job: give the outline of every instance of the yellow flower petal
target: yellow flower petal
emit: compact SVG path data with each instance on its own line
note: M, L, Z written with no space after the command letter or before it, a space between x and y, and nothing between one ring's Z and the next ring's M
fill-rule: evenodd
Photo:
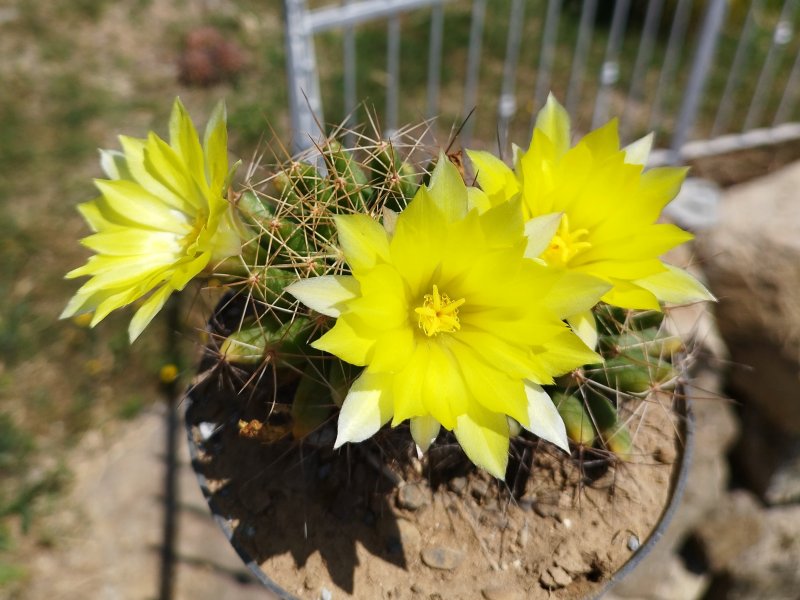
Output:
M490 207L510 200L520 189L512 170L499 159L490 153L485 151L467 150L467 154L472 162L478 183L488 198L490 206L479 209L481 213Z
M227 192L223 181L208 181L211 170L227 170L227 150L224 146L224 113L215 112L215 141L202 150L196 131L180 101L176 99L170 121L171 146L151 132L145 140L120 136L123 152L101 151L101 165L110 179L95 182L102 196L80 205L78 209L94 233L83 240L83 244L96 252L85 265L69 272L66 277L90 276L90 280L81 287L65 309L64 316L79 312L94 312L92 324L96 324L109 313L149 294L131 322L130 337L134 340L160 309L172 291L180 290L193 278L206 269L211 261L223 259L241 252L241 237L245 234L225 196Z
M530 381L525 381L525 391L528 402L528 415L530 425L526 427L530 432L566 451L569 452L569 445L565 425L550 397L540 386Z
M592 310L587 310L567 317L567 321L571 328L575 333L586 345L589 349L593 350L597 347L598 337L597 324Z
M149 297L137 311L131 321L129 327L129 337L131 344L135 341L146 327L160 310L166 302L173 290L169 286L164 285Z
M285 291L313 310L330 317L339 317L341 310L341 304L356 297L359 291L359 286L356 280L350 276L339 276L329 275L312 278L301 279L286 287Z
M551 93L548 96L545 107L538 113L536 121L535 129L546 135L553 145L556 157L561 157L570 149L570 119L567 112Z
M391 418L392 412L391 375L375 374L366 369L352 385L344 401L339 416L337 437L333 448L338 448L347 442L360 442L370 437Z
M675 304L684 304L702 301L715 301L716 299L698 280L685 271L671 265L665 265L668 270L636 280L635 284L647 290L663 301Z
M412 437L419 448L423 453L427 451L430 446L437 437L441 427L438 421L432 417L428 416L414 417L410 421L410 428Z
M374 266L376 262L388 260L389 252L389 242L386 232L380 224L367 215L360 214L338 216L335 219L339 243L349 265L354 273Z
M368 358L375 342L374 338L370 337L370 332L364 332L358 325L345 317L340 317L332 329L311 344L314 348L334 354L349 363L359 366L365 366L368 362Z
M527 238L527 244L525 252L525 256L532 259L536 259L545 251L553 237L556 233L562 220L563 213L551 213L535 217L525 223L525 234Z
M470 413L460 415L457 420L457 424L453 431L459 443L471 461L497 478L504 478L508 460L509 434L507 418L502 414L490 412L478 406L473 406Z
M601 298L605 302L623 308L645 310L651 310L660 311L661 308L657 298L652 292L632 282L621 280L611 279L615 286Z
M430 197L447 221L454 222L464 217L467 213L468 203L467 191L460 174L444 153L440 152L437 163L432 173L429 186Z

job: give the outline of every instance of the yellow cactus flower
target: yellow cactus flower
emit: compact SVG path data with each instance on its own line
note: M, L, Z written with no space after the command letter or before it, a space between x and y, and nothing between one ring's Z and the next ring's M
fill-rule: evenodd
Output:
M479 151L468 151L476 171L478 182L486 194L478 208L482 211L519 195L526 220L555 215L557 219L549 230L550 242L543 249L539 258L551 266L598 277L613 286L602 298L603 302L625 308L660 310L659 302L684 303L714 298L701 284L685 272L662 262L659 258L663 253L691 239L692 235L674 225L656 223L662 210L677 194L687 169L671 167L644 169L652 142L652 136L645 137L624 149L620 148L616 119L585 136L574 147L570 147L570 120L565 110L551 95L538 116L529 149L525 152L515 149L515 167L513 171L494 155ZM535 227L541 233L545 228Z
M130 342L136 339L164 304L172 292L180 290L211 263L241 253L242 233L236 216L226 198L229 173L225 108L222 102L216 107L207 126L203 146L191 120L180 100L176 98L169 123L170 143L151 132L145 140L119 136L123 151L101 151L101 164L108 178L94 180L101 197L79 205L78 209L94 233L81 241L94 252L85 265L67 273L66 278L91 276L67 305L60 318L92 312L91 326L95 325L112 311L145 297L129 325Z
M428 186L423 186L388 231L365 213L335 217L339 244L352 274L301 279L286 289L301 302L320 313L337 318L335 325L311 345L364 369L347 394L340 412L336 446L367 439L391 419L392 427L410 418L411 435L424 452L440 432L440 426L452 431L470 459L496 477L503 478L508 460L509 416L530 431L566 449L567 443L564 424L541 385L553 383L553 377L598 359L563 323L564 316L589 309L610 286L589 276L553 269L528 258L521 209L515 200L482 213L469 207L483 193L466 187L455 167L441 154Z

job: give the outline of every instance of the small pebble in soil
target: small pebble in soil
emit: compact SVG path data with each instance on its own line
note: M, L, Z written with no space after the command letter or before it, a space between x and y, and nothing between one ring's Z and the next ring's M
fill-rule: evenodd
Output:
M321 589L320 597L319 595L320 600L332 600L333 596L332 592L326 588Z
M559 521L562 521L562 517L560 512L557 506L535 502L533 505L533 510L539 517L545 518L552 517Z
M491 586L482 589L481 592L485 600L523 600L524 596L523 591L511 586Z
M527 520L522 529L519 531L517 540L518 544L521 548L525 548L529 540L530 536Z
M482 480L476 480L473 484L471 488L471 494L476 500L480 500L485 497L488 493L491 485L487 482Z
M409 510L418 510L429 503L429 499L422 488L416 484L409 484L402 487L398 490L397 501L398 507Z
M637 550L640 545L640 541L638 537L634 535L630 535L627 541L627 546L629 550L633 552Z
M565 587L572 582L572 578L562 567L554 566L547 569L540 577L540 582L546 589L557 589Z
M448 482L448 486L451 491L460 495L462 495L467 485L467 479L464 477L455 477Z
M454 570L462 561L464 556L461 551L442 546L433 546L423 550L421 556L423 563L432 568L443 570Z
M559 521L563 524L566 529L570 529L572 527L573 523L571 519L567 518L559 519Z

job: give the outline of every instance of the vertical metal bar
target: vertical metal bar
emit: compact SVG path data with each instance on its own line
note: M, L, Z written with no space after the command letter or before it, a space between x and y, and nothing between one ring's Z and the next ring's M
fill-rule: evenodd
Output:
M312 35L307 22L307 12L305 0L285 0L287 70L290 113L292 128L292 152L299 152L312 146L312 137L322 133L316 121L323 122L322 108Z
M524 10L525 4L524 0L513 0L510 13L508 29L508 34L501 92L498 104L498 141L500 146L499 150L501 155L505 149L509 123L516 111L515 82L524 18Z
M576 117L576 110L579 104L585 66L591 43L597 5L597 0L584 0L579 27L579 31L572 63L566 101L566 109L571 116Z
M747 14L740 34L739 41L722 96L720 98L720 105L709 137L715 137L725 132L735 105L734 98L741 79L741 73L745 64L750 46L753 39L755 18L756 13L761 10L764 0L753 0Z
M764 64L755 89L755 93L744 121L743 132L758 126L760 122L774 84L774 80L786 46L792 37L792 22L797 4L797 0L786 0L783 6L780 17L773 34L773 41Z
M400 21L399 16L395 15L390 18L388 26L387 45L387 73L386 108L386 116L385 137L390 138L397 132L398 114L399 76L400 42Z
M531 123L531 132L534 127L538 108L544 105L546 97L550 90L550 80L553 67L562 0L549 0L542 35L542 42L536 78L536 84L534 96L534 104L535 108Z
M657 130L662 124L662 107L666 94L672 89L677 68L680 59L681 51L686 41L686 34L690 17L692 0L679 0L674 16L661 73L657 87L648 125L649 130Z
M428 65L427 90L427 100L426 117L429 119L435 117L438 111L439 95L441 75L442 44L443 36L444 14L443 3L439 0L432 8Z
M798 52L780 102L773 121L772 126L774 127L787 121L793 111L796 101L798 84L800 84L800 52Z
M727 0L710 0L700 35L698 48L692 66L683 102L678 117L670 149L670 162L674 164L679 162L681 148L688 139L698 111L703 90L716 47L719 34L723 24L727 7Z
M345 122L349 129L357 121L355 113L357 101L356 89L357 75L355 34L353 25L347 25L344 30L344 35L343 48L344 54L343 58L344 66L344 97L346 117ZM354 134L349 130L346 134L346 142L348 146L352 146L354 142ZM345 6L352 4L353 0L345 0Z
M607 120L610 89L619 79L619 56L624 37L630 5L630 0L616 0L609 37L600 75L600 86L596 97L592 122L592 130L598 127Z
M643 92L648 69L651 61L663 9L663 0L651 0L648 7L637 53L628 95L626 99L620 122L620 137L627 140L631 117L631 106L642 101L644 95Z
M483 29L484 25L487 0L473 0L472 16L470 32L466 79L464 97L464 104L463 115L468 115L476 108ZM469 144L474 126L474 115L464 126L461 133L462 143L465 147Z

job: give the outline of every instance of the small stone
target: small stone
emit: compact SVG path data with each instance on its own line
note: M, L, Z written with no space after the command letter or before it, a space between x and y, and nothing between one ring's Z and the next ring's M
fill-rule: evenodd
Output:
M524 593L520 590L511 586L491 586L482 589L481 592L485 600L524 600Z
M398 507L409 510L417 510L429 503L429 499L421 487L416 484L411 484L401 487L398 492L397 503Z
M467 485L467 481L465 477L455 477L448 482L448 486L451 491L460 495L462 495Z
M638 537L634 535L630 535L627 541L627 547L631 552L635 552L640 546L640 541Z
M442 546L433 546L422 551L421 556L423 562L429 567L442 570L453 570L461 563L464 557L462 552L454 549Z
M480 500L488 495L490 488L490 484L483 480L478 480L473 483L471 490L471 494L476 500Z
M328 589L324 587L321 591L320 596L320 600L332 600L333 596L332 592Z
M540 578L540 583L545 587L549 589L557 589L565 587L571 583L573 579L565 570L558 566L554 566L547 569Z
M519 532L517 541L518 545L522 548L526 547L530 538L530 535L527 520L523 527Z

